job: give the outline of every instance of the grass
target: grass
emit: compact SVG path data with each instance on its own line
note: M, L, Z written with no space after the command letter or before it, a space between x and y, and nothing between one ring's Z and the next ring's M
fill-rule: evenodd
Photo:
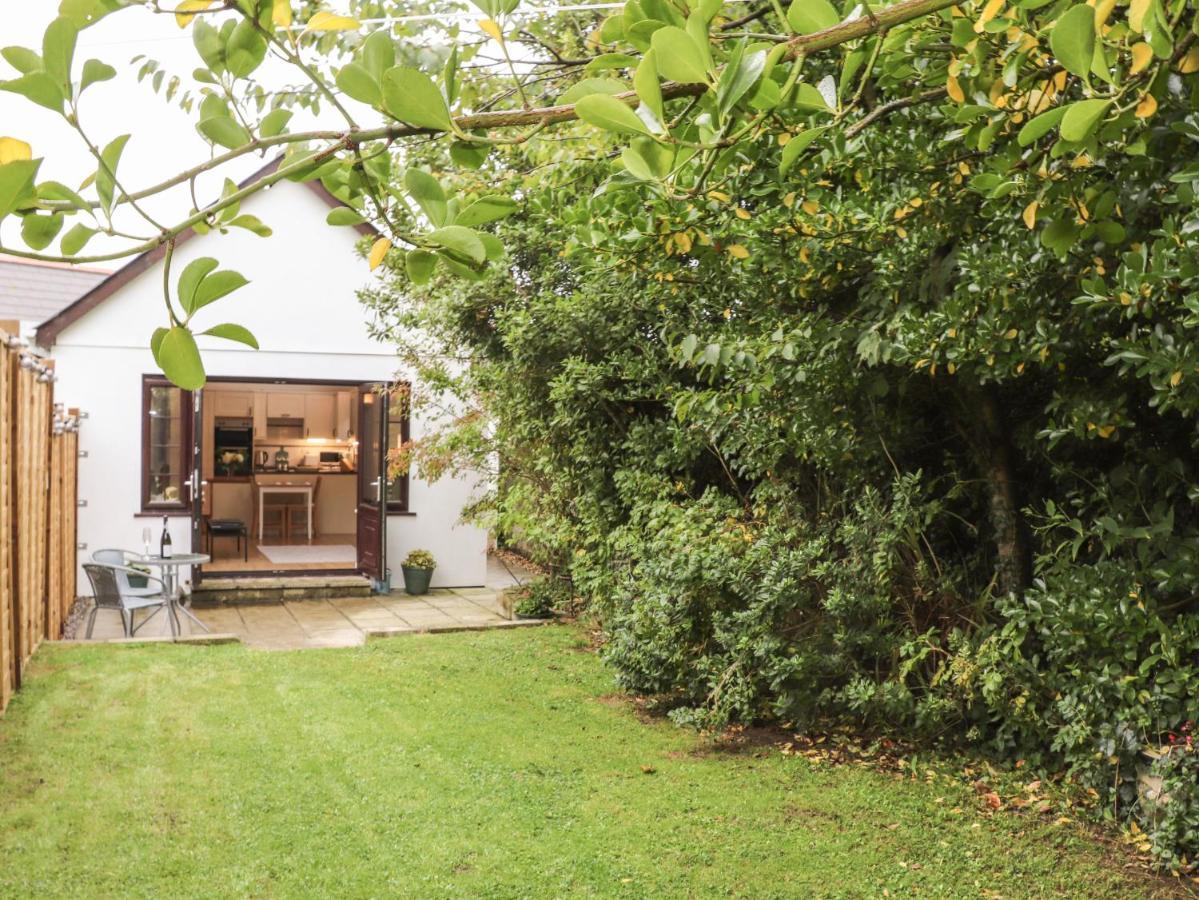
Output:
M235 646L43 647L0 727L0 896L667 896L849 897L890 896L1144 896L1167 885L1128 874L1075 828L1011 814L984 816L975 796L854 767L822 767L776 753L707 753L697 738L664 722L646 723L611 696L611 675L567 627L391 639L354 649L266 653Z

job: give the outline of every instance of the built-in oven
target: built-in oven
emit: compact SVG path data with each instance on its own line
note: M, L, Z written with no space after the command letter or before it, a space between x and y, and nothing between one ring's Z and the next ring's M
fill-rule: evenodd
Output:
M214 459L213 472L218 477L248 477L252 474L253 454L253 425L251 420L227 418L217 418L215 422L213 446Z

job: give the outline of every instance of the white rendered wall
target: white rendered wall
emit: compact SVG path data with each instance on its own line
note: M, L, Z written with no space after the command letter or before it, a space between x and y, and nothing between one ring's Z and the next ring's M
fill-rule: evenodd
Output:
M229 320L249 327L262 346L259 351L210 338L199 338L208 375L366 382L408 377L389 348L369 338L366 313L355 294L370 278L365 261L354 252L357 231L325 225L329 207L305 185L281 183L242 205L275 230L269 239L243 231L194 237L175 250L172 282L190 260L209 255L248 278L251 284L204 309L197 317L198 329ZM80 429L79 496L88 505L78 510L79 541L87 543L80 562L102 547L141 550L143 527L151 526L157 541L162 519L140 517L142 376L158 372L147 346L153 329L165 321L161 263L146 270L60 334L50 352L59 375L55 398L88 414ZM487 532L458 520L477 487L475 480L444 478L429 484L412 471L409 514L388 516L387 564L399 584L399 563L412 548L429 549L438 561L433 586L482 585L486 578ZM172 517L169 521L175 551L190 549L190 517ZM429 424L414 416L411 437L421 438ZM91 593L80 569L79 593Z

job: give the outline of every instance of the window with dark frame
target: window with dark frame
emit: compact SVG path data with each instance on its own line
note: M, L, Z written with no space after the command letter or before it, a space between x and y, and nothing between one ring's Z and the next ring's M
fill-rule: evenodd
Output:
M143 379L142 414L142 476L141 509L146 513L187 512L190 508L190 494L185 486L192 463L192 394L175 386L160 376L145 375Z
M394 454L404 448L409 441L410 429L410 402L411 392L410 385L406 383L396 383L391 386L388 393L387 428L387 451L388 475L386 482L387 512L407 512L409 505L409 475L406 468L394 478L390 477L390 462Z

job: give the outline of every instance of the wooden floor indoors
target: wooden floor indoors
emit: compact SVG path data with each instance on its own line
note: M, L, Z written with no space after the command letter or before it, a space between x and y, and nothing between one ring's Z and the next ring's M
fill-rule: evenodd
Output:
M243 559L243 555L237 548L237 539L229 537L217 537L213 543L213 561L202 567L205 574L213 574L244 571L269 571L283 569L290 571L341 569L352 570L357 568L356 562L290 562L283 564L273 562L260 551L256 534L249 541L248 560ZM310 544L306 541L295 541L296 545L308 546L355 545L357 536L350 534L323 534L317 536ZM278 545L282 543L279 539L267 536L264 543L268 545ZM207 539L205 539L203 552L207 552Z

